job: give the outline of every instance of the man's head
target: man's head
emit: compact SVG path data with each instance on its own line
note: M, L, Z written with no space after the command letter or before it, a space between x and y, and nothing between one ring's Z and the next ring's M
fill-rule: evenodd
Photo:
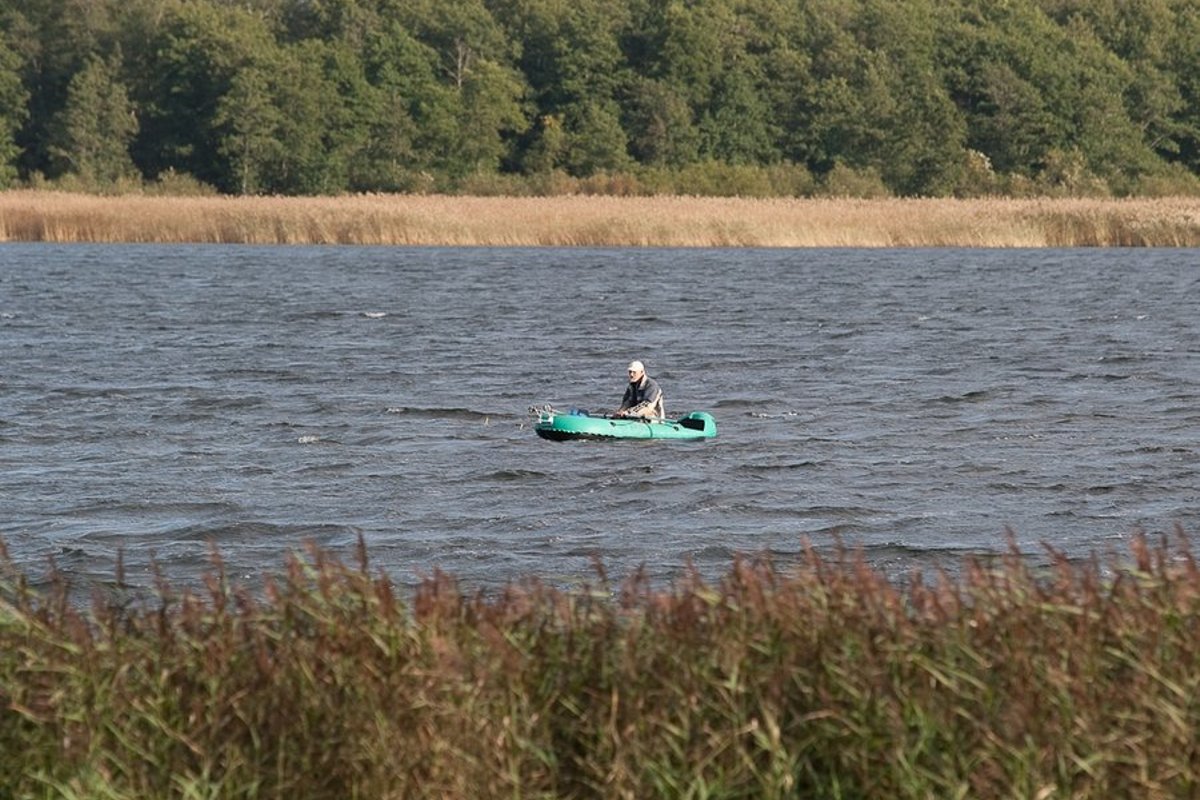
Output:
M639 382L645 373L645 368L643 363L639 360L634 360L628 365L627 370L630 382Z

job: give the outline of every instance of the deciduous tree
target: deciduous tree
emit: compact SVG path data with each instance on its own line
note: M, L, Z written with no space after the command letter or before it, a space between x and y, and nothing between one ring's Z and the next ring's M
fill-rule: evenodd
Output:
M129 152L129 147L138 129L138 123L124 86L119 80L118 62L91 58L69 83L66 105L54 120L49 151L54 159L62 165L61 171L73 173L88 183L104 187L132 177L136 171Z
M16 51L8 45L6 28L0 27L0 188L8 188L17 177L16 162L21 150L16 141L16 135L28 117L27 104L30 97L21 80L20 73L21 61Z

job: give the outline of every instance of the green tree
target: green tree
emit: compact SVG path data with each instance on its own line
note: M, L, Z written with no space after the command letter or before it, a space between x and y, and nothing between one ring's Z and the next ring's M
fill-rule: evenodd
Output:
M627 116L636 152L669 153L667 164L688 161L716 161L734 165L775 163L784 157L785 138L805 125L803 117L793 114L798 96L806 90L806 60L795 56L799 10L794 3L783 0L637 0L640 10L632 16L639 21L625 38L632 65L647 82L635 82L628 96ZM671 137L665 136L668 121L671 126Z
M1162 162L1146 138L1149 126L1163 132L1162 119L1156 122L1146 118L1138 123L1130 116L1132 91L1137 83L1134 69L1102 44L1091 27L1079 17L1072 17L1064 28L1067 40L1064 52L1077 76L1075 102L1061 112L1074 124L1073 142L1083 157L1088 172L1103 179L1122 194L1131 190L1143 176L1160 170ZM1139 104L1138 114L1151 113L1147 106Z
M563 167L579 175L602 169L618 169L630 163L618 97L629 78L618 37L627 17L626 4L618 0L497 0L493 4L497 19L511 38L521 42L520 55L516 63L529 86L529 93L537 119L561 121L562 126L540 124L532 127L522 143L527 155L519 161L527 173Z
M995 167L1004 172L1030 174L1048 151L1065 142L1065 122L1054 115L1036 84L1018 73L1013 67L1000 60L984 64L974 78L977 101L971 105L974 113L971 142L974 148L988 155Z
M155 175L168 169L190 173L204 182L230 192L238 191L242 183L223 151L225 131L218 129L215 121L218 109L240 71L251 67L271 71L272 65L284 62L272 34L262 17L244 10L205 3L168 4L152 38L143 47L143 68L147 74L137 96L142 113L141 131L134 146L134 157L147 175Z
M458 115L457 135L443 152L446 157L439 165L452 177L459 177L478 172L491 172L497 170L508 155L514 137L524 132L529 125L521 101L524 91L524 85L517 72L491 60L480 60L471 68L456 92Z
M512 64L514 44L481 0L409 0L395 6L394 20L411 34L432 56L433 74L442 90L434 91L423 85L420 98L430 113L413 115L428 165L452 181L477 172L495 171L509 155L514 141L530 126L523 102L527 87L520 72Z
M853 0L815 0L803 8L802 37L798 44L811 58L807 82L793 100L787 116L793 129L804 132L791 140L787 155L806 164L815 174L824 175L839 163L855 168L867 167L878 155L880 146L887 134L881 118L891 106L883 55L872 55L855 37L857 7Z
M813 21L798 9L791 0L747 0L745 13L753 24L748 27L747 51L755 55L761 75L758 91L772 111L772 124L777 138L776 145L783 160L815 166L809 162L809 156L815 149L810 115L811 101L817 89L817 78L814 74L815 54L819 48L814 45Z
M1173 0L1172 5L1174 13L1174 23L1166 48L1166 61L1170 74L1174 75L1181 103L1171 114L1171 138L1177 158L1190 169L1193 174L1200 174L1200 15L1197 11L1195 0ZM1161 141L1155 141L1155 146L1161 146Z
M1034 176L1050 151L1070 149L1071 123L1057 112L1066 96L1070 77L1056 52L1064 45L1061 30L1028 0L1014 0L1002 4L976 0L962 0L957 19L948 22L942 33L947 59L952 65L947 78L951 95L967 121L967 146L985 155L998 172Z
M720 77L698 127L701 139L700 155L731 165L771 163L779 158L771 110L757 91L751 77L744 71L728 71Z
M886 183L894 192L905 195L941 195L950 193L960 181L966 161L966 121L949 96L935 33L952 18L945 14L944 5L934 0L864 0L854 26L858 44L868 55L864 61L871 73L876 100L867 111L883 134L875 157L865 164L877 168Z
M62 166L61 172L69 172L97 185L108 185L134 176L136 172L128 149L138 129L138 123L125 89L118 79L118 64L93 57L69 83L66 106L55 119L50 153Z
M481 0L406 0L395 5L390 17L412 32L416 39L429 46L436 57L439 77L447 81L457 89L463 88L474 68L482 62L508 66L511 60L514 43L506 37L504 31Z
M342 46L309 38L278 50L270 64L249 65L236 75L228 92L220 100L213 127L222 133L221 150L230 160L227 166L241 179L246 190L286 194L330 194L347 190L351 165L364 147L368 130L359 117L371 100L357 57Z
M110 100L138 111L131 160L145 176L173 168L229 192L323 193L350 190L453 189L465 176L499 170L592 172L628 168L632 163L729 177L790 163L825 184L852 188L848 177L865 176L875 189L922 196L987 191L1019 177L1024 185L1056 192L1133 191L1153 177L1157 191L1189 186L1200 167L1200 15L1194 0L481 0L0 0L0 29L9 48L0 52L0 186L25 173L78 171L82 137L84 110Z
M589 100L607 100L615 97L625 79L625 63L618 38L628 16L626 3L621 0L493 0L495 14L510 40L520 43L520 53L516 63L530 85L533 99L543 111L556 112L568 105Z
M565 108L567 134L562 157L563 164L570 173L579 176L585 176L604 171L615 171L628 168L631 162L628 153L628 140L619 120L619 110L614 100L583 102Z
M319 76L304 88L317 91L312 98L315 108L315 118L320 124L320 149L322 162L317 176L321 193L344 191L350 186L352 174L371 147L370 139L376 130L377 89L369 83L360 54L361 48L346 40L310 44L294 54L299 60L319 67Z
M356 48L361 48L372 36L374 31L381 23L380 17L372 7L373 3L356 0L307 0L301 3L292 0L284 5L279 15L281 32L288 41L295 42L310 39L328 42L345 42Z
M694 3L686 3L681 0L662 0L661 9L657 15L661 30L655 37L659 42L657 55L650 67L650 75L660 78L681 94L696 113L701 114L709 108L717 84L728 67L728 62L740 56L740 44L729 35L738 28L731 0L700 0Z
M630 89L625 106L626 128L629 132L629 151L641 163L653 166L681 167L696 161L698 157L700 136L692 118L692 111L685 100L667 84L652 78L639 78Z
M562 115L547 114L539 118L532 129L528 141L520 158L522 169L528 174L542 174L549 173L563 163L563 154L566 148L567 136L564 129Z
M15 50L8 45L7 26L0 28L0 189L10 187L17 177L16 162L21 150L16 141L16 135L28 117L27 103L30 95L22 83L20 75L21 59Z
M439 80L439 59L435 50L417 39L396 20L390 20L368 40L364 55L365 78L374 89L367 109L369 130L367 144L353 170L352 186L359 189L404 190L419 188L419 183L434 167L434 151L457 136L456 90Z
M29 173L36 171L50 173L61 166L49 150L56 139L54 127L66 102L69 84L91 57L113 58L118 51L119 0L4 0L0 5L0 16L8 17L9 43L19 55L23 83L29 92L28 115L15 140L22 151L19 161L22 171Z
M235 76L228 92L219 100L213 122L215 130L220 132L219 152L228 160L239 194L256 194L267 188L269 172L283 157L284 144L279 137L284 115L276 103L267 71L252 65L242 70Z

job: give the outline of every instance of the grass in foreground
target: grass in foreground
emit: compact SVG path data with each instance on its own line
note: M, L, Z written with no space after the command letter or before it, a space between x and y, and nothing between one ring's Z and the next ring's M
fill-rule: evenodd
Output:
M0 192L0 241L507 246L855 247L960 247L1200 246L1200 197L1114 200L1076 198L984 199L768 199L656 196L474 197L387 195L306 198L106 196L23 190Z
M349 569L315 550L251 593L230 586L217 561L200 596L159 587L156 600L131 606L100 595L87 613L72 607L65 587L37 593L11 568L0 595L0 796L18 798L704 798L1194 797L1200 789L1200 573L1186 544L1177 551L1138 540L1129 564L1067 563L1035 574L1017 552L995 566L968 562L962 576L896 586L848 554L825 560L812 551L800 566L784 571L761 562L739 562L715 585L695 578L661 591L635 576L619 588L564 594L533 582L494 598L464 596L445 575L430 579L406 602L365 564Z

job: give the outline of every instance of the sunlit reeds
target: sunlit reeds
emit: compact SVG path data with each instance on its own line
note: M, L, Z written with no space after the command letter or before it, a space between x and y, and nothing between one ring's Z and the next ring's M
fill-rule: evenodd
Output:
M1037 198L1033 199L752 199L748 198L568 196L548 197L462 197L433 195L366 195L310 198L194 196L181 197L134 195L106 196L23 190L0 193L0 241L521 246L946 247L1200 246L1200 198L1108 199Z
M533 581L494 597L464 594L448 576L434 576L407 600L363 562L351 569L315 550L260 587L234 588L215 561L204 593L176 592L162 585L151 601L120 603L110 590L83 612L63 588L34 592L11 566L0 590L0 797L136 798L666 798L1191 797L1200 789L1200 575L1186 542L1177 548L1137 541L1127 561L1070 563L1035 571L1021 555L896 585L852 555L818 556L786 569L755 561L739 562L716 584L693 578L659 589L634 576L618 587L599 577L594 591L557 591Z

